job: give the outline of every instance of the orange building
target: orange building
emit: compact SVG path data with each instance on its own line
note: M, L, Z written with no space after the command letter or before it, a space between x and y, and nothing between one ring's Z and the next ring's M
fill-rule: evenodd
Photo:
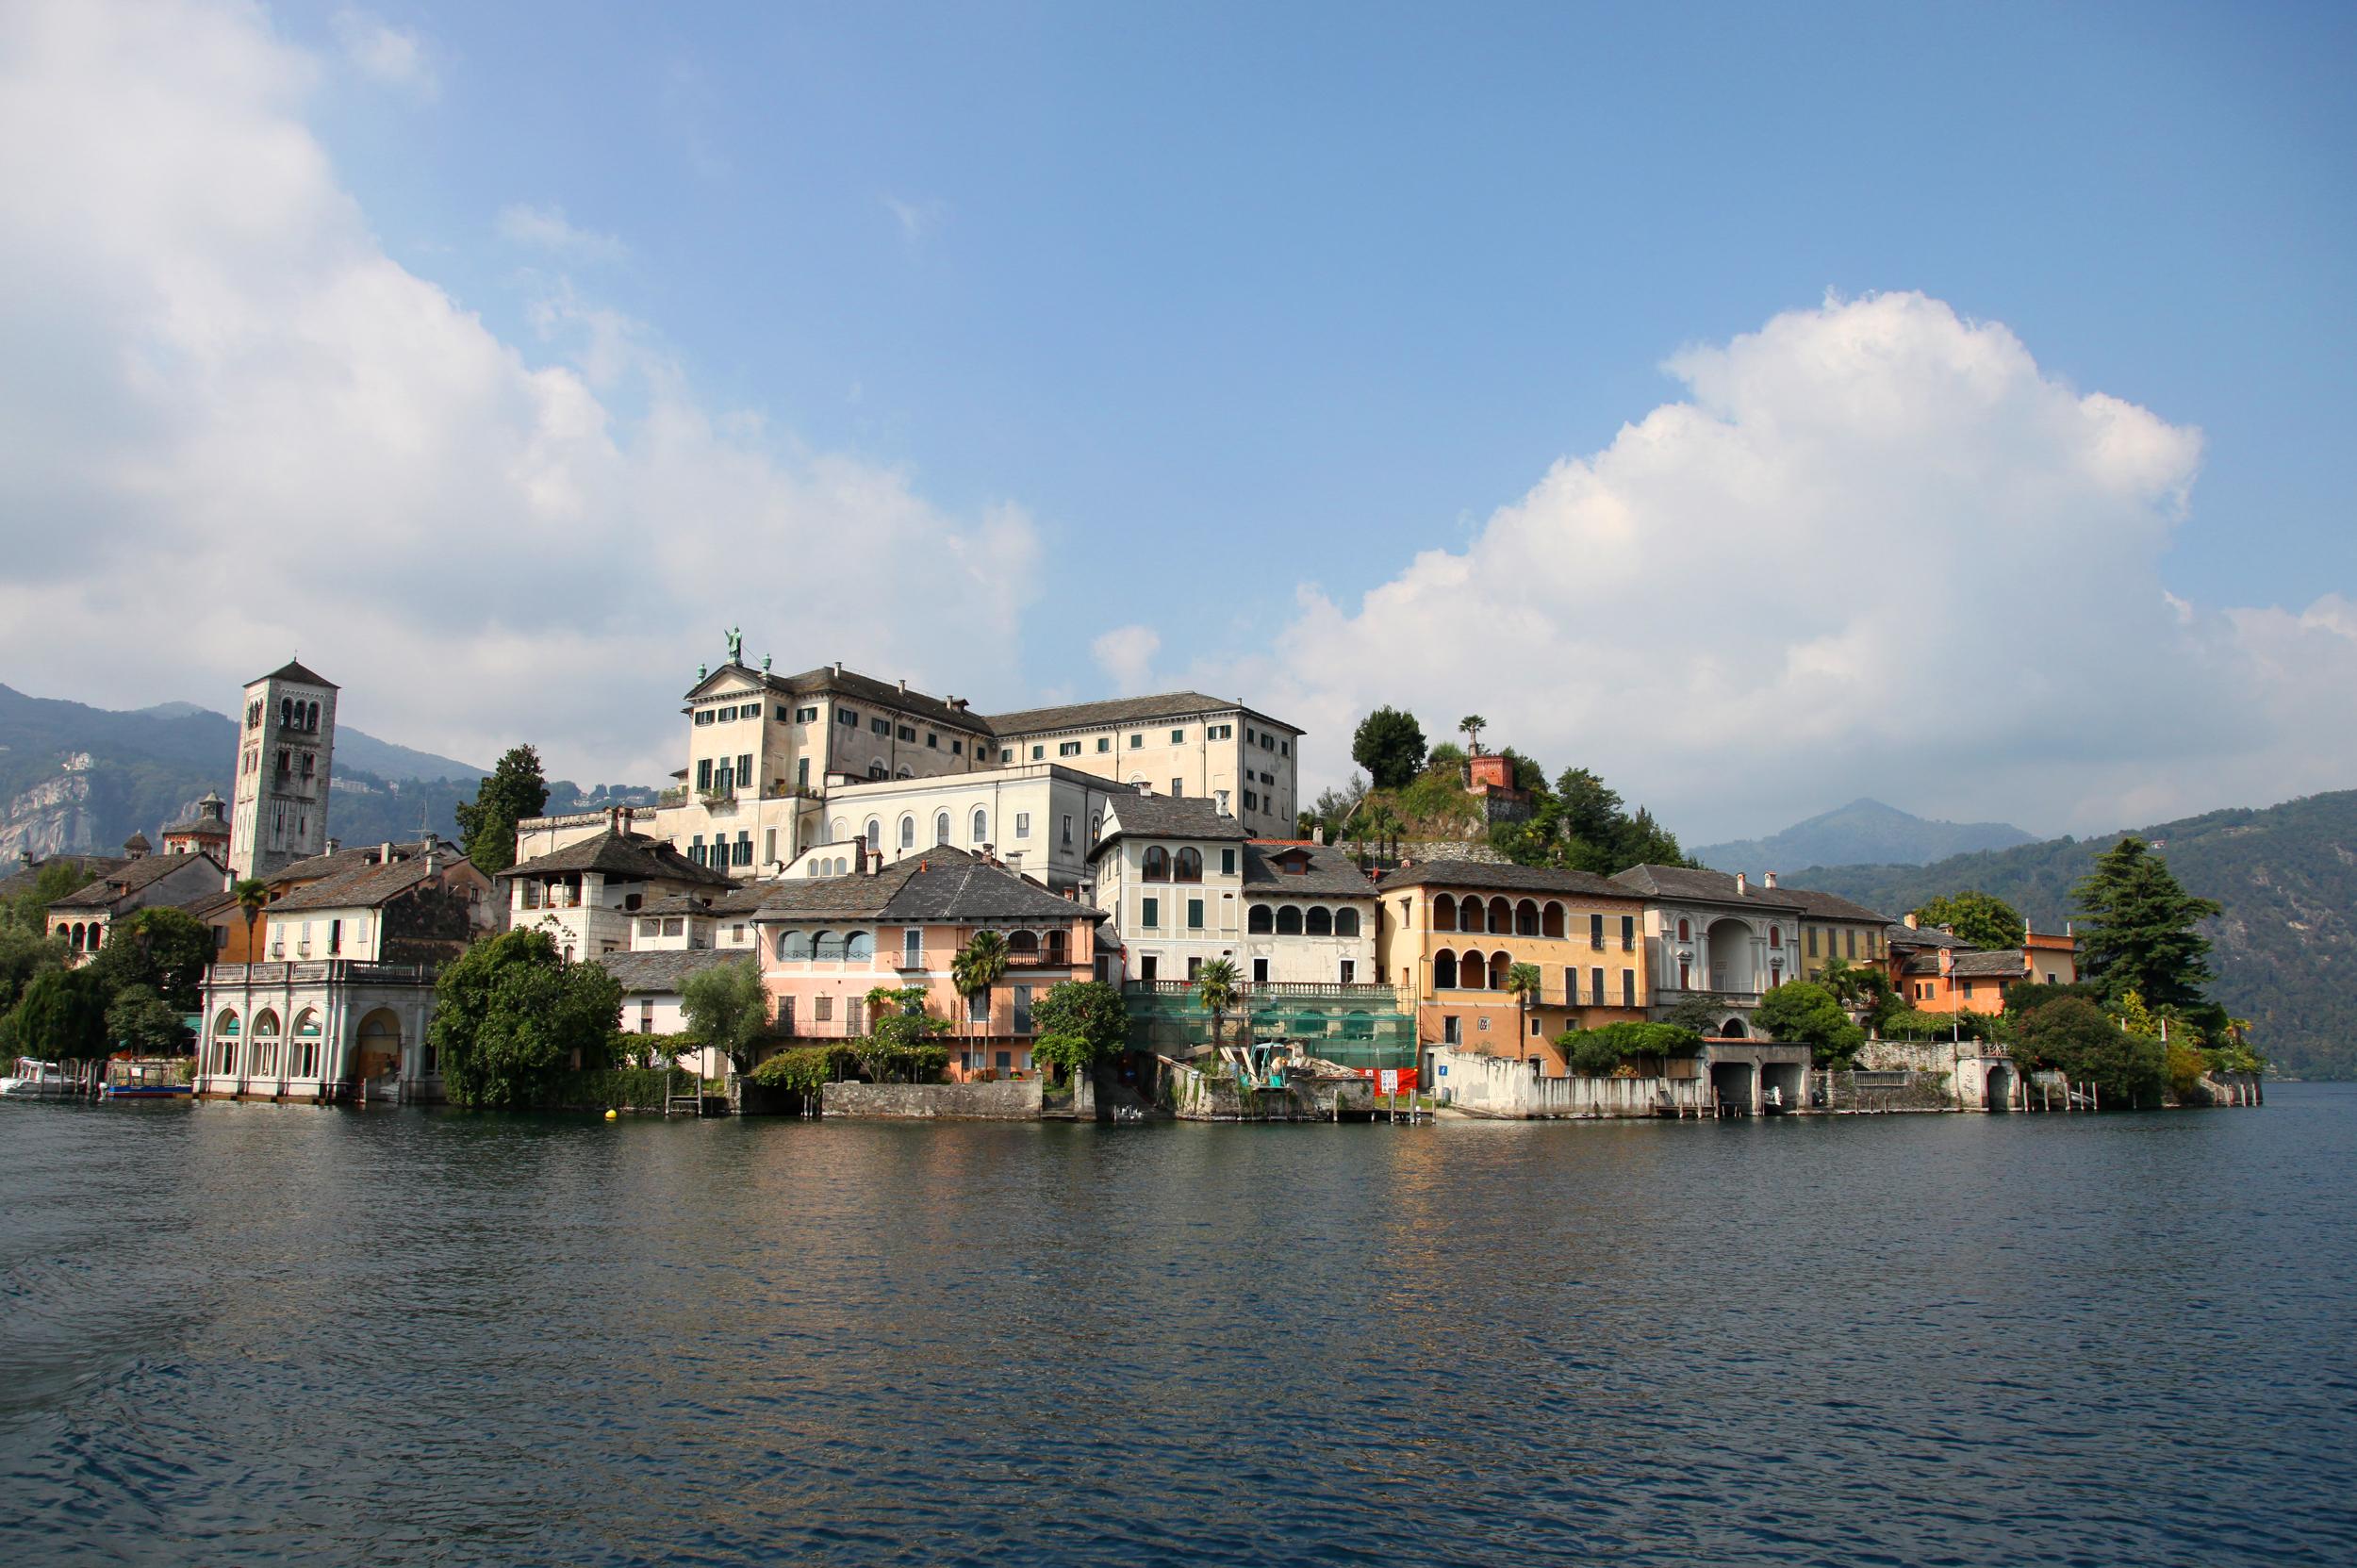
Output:
M2072 984L2078 978L2076 937L2070 934L2026 933L2023 947L1996 949L1981 949L1945 931L1921 929L1911 916L1887 931L1887 972L1897 996L1917 1012L1939 1014L1961 1010L1988 1015L2003 1012L2005 987L2023 981Z

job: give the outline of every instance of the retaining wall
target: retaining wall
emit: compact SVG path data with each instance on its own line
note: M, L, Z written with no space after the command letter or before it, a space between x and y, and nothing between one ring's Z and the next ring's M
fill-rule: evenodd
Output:
M1525 1063L1442 1048L1433 1049L1434 1088L1450 1106L1479 1115L1535 1118L1605 1118L1645 1117L1679 1112L1702 1114L1709 1105L1707 1081L1700 1077L1595 1078L1581 1076L1544 1078L1533 1076Z
M915 1084L881 1084L852 1081L831 1082L825 1086L822 1100L823 1116L871 1119L935 1119L1032 1120L1040 1118L1043 1110L1042 1081L1035 1079L967 1083Z

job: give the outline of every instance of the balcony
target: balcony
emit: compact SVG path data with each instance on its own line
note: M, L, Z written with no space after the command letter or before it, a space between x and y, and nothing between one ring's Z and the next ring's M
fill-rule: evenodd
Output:
M1756 990L1723 990L1694 988L1659 987L1653 992L1656 1005L1672 1006L1688 999L1699 999L1712 1006L1755 1007L1764 993Z
M924 971L931 966L931 960L939 955L920 950L912 952L905 949L899 950L895 960L895 967L905 972Z

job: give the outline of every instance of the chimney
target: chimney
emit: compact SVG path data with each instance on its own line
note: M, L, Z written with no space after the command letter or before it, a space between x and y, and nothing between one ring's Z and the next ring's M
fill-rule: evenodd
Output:
M1734 891L1739 898L1745 896L1748 890L1748 881L1745 873L1739 871L1734 875Z
M1910 912L1903 916L1903 923L1905 928L1911 931L1920 929L1917 913Z
M1763 883L1764 887L1769 890L1775 890L1779 886L1778 874L1772 870L1764 873Z
M340 840L336 837L327 837L324 842L326 853L333 854L338 852L340 849Z
M1944 923L1937 929L1943 934L1953 937L1955 933L1952 923Z
M898 684L900 694L904 697L907 695L909 688L907 680L904 678L900 678Z
M1322 824L1313 826L1312 836L1312 842L1322 847L1326 842L1325 830Z
M623 831L621 808L618 805L608 807L606 814L608 820L608 831L618 836Z
M845 674L845 664L839 659L833 662L832 669L835 676L839 679Z
M376 864L383 866L388 866L394 863L394 845L390 840L380 843Z

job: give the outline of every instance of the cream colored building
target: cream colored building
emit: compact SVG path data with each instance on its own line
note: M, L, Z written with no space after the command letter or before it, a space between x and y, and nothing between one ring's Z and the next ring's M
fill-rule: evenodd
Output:
M1377 889L1339 847L1294 842L1255 842L1244 846L1243 891L1246 924L1238 953L1240 978L1249 983L1343 985L1371 983L1382 978L1376 965Z

